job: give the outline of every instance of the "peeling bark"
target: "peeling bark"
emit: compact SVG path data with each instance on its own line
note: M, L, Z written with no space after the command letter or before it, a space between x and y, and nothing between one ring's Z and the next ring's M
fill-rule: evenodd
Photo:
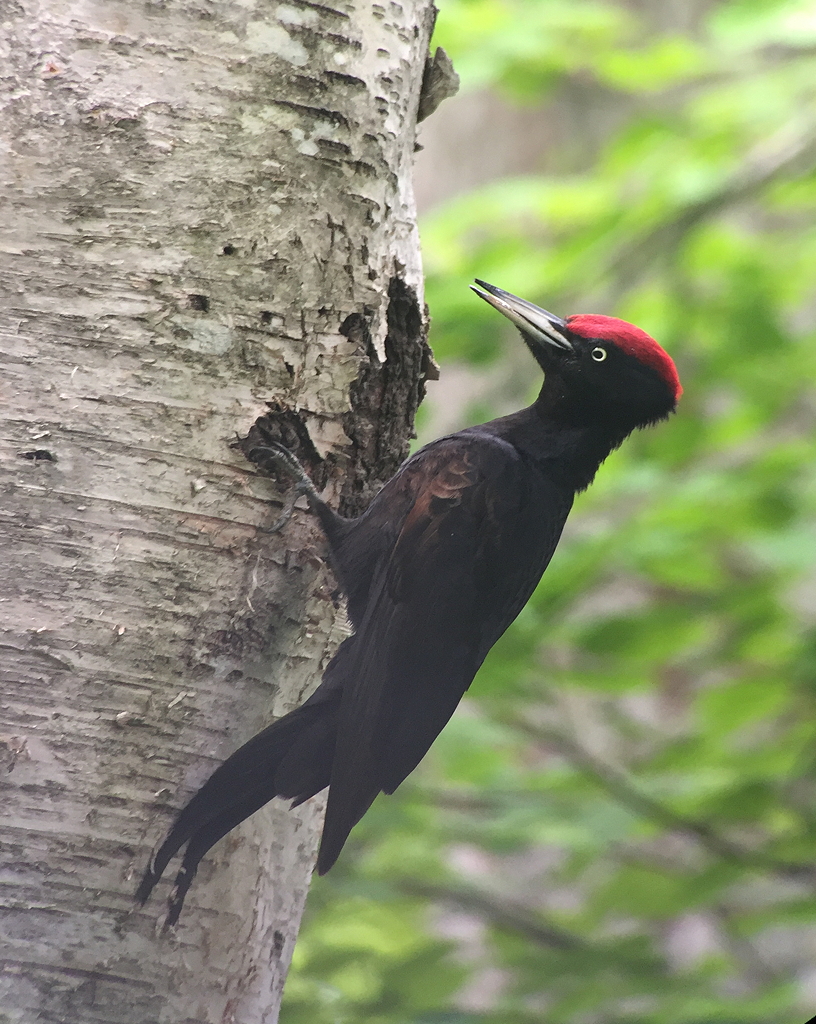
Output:
M0 677L2 681L0 875L2 885L0 1020L113 1024L274 1022L305 896L320 822L317 800L292 813L275 801L220 844L202 866L177 932L161 935L162 899L133 910L135 877L175 811L223 758L271 719L301 702L336 645L334 583L322 559L323 541L311 517L301 510L282 536L264 536L282 497L231 445L261 416L305 453L328 498L346 513L359 510L404 457L423 383L430 370L410 176L417 111L433 11L423 0L376 4L210 0L19 0L5 6L0 44L2 172L0 176L0 341L3 430L0 445Z

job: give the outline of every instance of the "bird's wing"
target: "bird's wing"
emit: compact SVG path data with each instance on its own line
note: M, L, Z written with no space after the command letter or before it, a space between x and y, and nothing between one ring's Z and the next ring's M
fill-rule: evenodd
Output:
M395 540L379 562L372 579L367 604L353 640L355 651L343 689L334 762L318 868L323 874L335 860L350 831L380 791L392 792L420 761L457 706L488 650L526 602L554 548L570 504L553 496L564 508L542 509L544 520L559 519L557 531L530 529L530 478L516 450L499 439L458 435L444 440L417 454L378 496L371 518L386 521L391 508L401 520Z

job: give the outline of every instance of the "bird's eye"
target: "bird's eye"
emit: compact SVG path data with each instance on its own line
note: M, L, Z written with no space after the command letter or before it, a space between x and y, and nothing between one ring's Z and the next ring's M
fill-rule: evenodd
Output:
M607 352L604 348L600 347L596 347L591 351L591 356L595 361L600 362L604 361L607 357Z

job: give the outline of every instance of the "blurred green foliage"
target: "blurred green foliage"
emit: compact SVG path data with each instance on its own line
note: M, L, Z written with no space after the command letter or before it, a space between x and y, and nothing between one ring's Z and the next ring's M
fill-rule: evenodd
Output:
M816 415L816 13L813 2L726 0L688 14L686 30L655 27L656 6L567 0L442 0L437 32L468 88L492 87L518 103L555 105L567 85L616 99L616 115L602 139L553 158L545 173L496 182L454 200L428 217L422 230L435 351L443 367L459 359L498 379L506 363L523 366L521 391L535 376L511 331L467 292L476 275L560 312L598 311L630 319L657 337L677 360L686 393L672 422L629 439L578 502L561 546L534 598L492 653L466 701L422 765L394 798L380 799L357 829L333 874L315 883L284 1002L283 1024L533 1024L801 1024L816 1011Z

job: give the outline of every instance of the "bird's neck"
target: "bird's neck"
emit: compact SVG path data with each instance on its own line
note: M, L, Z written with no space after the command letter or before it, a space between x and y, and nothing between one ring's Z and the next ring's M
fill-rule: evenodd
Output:
M573 492L584 490L592 481L600 465L614 448L618 447L629 431L612 430L599 422L573 422L555 415L538 401L531 406L520 411L493 421L485 426L509 442L528 460L538 465L547 476Z

